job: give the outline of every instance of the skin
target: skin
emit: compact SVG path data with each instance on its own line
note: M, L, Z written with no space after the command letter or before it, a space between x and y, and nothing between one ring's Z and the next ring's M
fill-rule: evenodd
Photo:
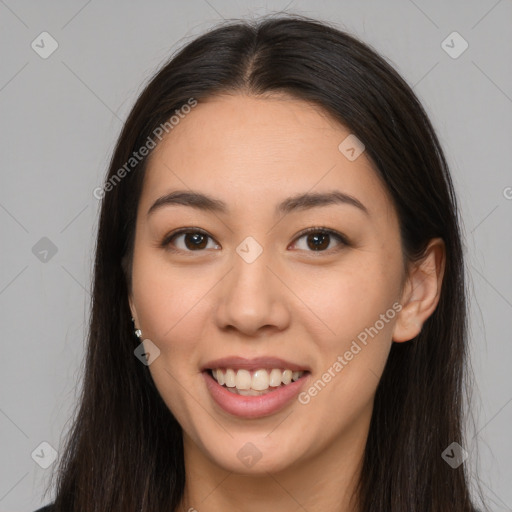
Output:
M404 267L398 220L391 198L364 152L351 162L337 148L350 132L316 106L280 94L261 98L239 94L218 96L198 104L151 153L139 204L129 303L136 325L162 351L149 368L160 394L183 428L187 485L180 510L216 511L237 510L323 511L327 510L356 511L357 503L349 501L358 478L369 427L375 392L393 342L405 342L414 338L437 306L444 267L444 247L441 239L432 240L422 261ZM358 334L374 324L397 302L402 308L323 389L305 405L295 400L275 414L252 420L234 417L220 409L210 396L199 368L209 360L234 355L250 358L264 355L278 357L311 367L306 390L348 350ZM332 204L275 215L274 205L295 194L337 190L355 197L368 209L368 214L349 204ZM228 213L203 211L184 205L168 205L147 216L148 209L160 197L174 190L195 190L226 202ZM207 247L201 250L188 250L182 234L166 247L160 245L165 236L183 227L200 228L209 234ZM332 237L323 251L312 251L301 231L314 226L336 230L348 239L347 246ZM252 236L264 250L254 262L248 264L235 250L247 236ZM236 454L249 441L261 452L261 459L248 469Z

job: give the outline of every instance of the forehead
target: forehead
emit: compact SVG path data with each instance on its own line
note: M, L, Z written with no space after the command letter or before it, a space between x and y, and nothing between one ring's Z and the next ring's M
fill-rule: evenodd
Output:
M350 160L338 147L351 135L350 131L319 107L301 100L281 95L262 98L240 94L219 96L201 102L182 118L150 155L144 182L142 204L172 190L189 188L212 194L230 205L246 206L250 200L252 206L273 206L283 197L310 191L321 192L335 188L345 193L358 196L361 201L369 203L368 209L389 208L390 199L385 188L364 152L354 160Z

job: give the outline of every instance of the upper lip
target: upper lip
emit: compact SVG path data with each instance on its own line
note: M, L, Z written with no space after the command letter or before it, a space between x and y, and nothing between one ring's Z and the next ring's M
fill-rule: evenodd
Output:
M230 356L213 360L206 363L201 367L202 372L209 369L227 368L238 369L255 370L265 368L278 368L289 369L293 371L310 371L308 366L291 362L280 358L265 356L249 359L237 356Z

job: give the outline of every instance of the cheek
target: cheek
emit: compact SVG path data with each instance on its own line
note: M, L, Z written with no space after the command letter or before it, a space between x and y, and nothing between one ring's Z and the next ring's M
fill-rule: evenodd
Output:
M163 258L156 258L142 254L140 259L134 264L133 277L133 295L143 335L158 344L161 350L171 350L174 344L173 340L191 339L196 337L208 314L206 297L209 291L215 283L215 279L211 272L198 273L197 269L173 266Z
M368 254L354 259L353 265L348 263L335 269L324 269L312 275L303 274L295 278L294 290L303 302L310 308L311 314L301 317L308 322L310 331L321 333L323 337L321 343L328 349L341 349L348 343L362 333L361 338L364 338L364 333L378 322L377 329L382 332L383 337L390 336L395 315L392 306L398 297L400 272L396 263L392 266L387 266L372 255ZM381 320L383 314L385 320Z
M181 424L192 425L192 417L202 411L197 409L197 403L202 401L198 394L195 401L190 399L191 390L197 385L198 357L205 340L205 328L212 313L206 296L214 283L204 279L195 278L182 270L159 267L155 265L148 265L138 273L134 271L134 295L138 315L144 338L148 338L160 348L160 354L148 368L159 394Z
M314 336L317 349L321 356L314 380L306 391L303 402L308 402L311 410L322 417L326 424L357 416L372 400L390 350L392 334L397 312L400 270L397 260L391 265L386 265L375 255L368 253L360 256L352 265L347 265L335 272L331 270L324 275L316 274L314 279L301 277L297 282L298 289L302 290L306 302L314 313L302 317L302 322L307 322L307 330ZM333 417L333 409L338 415ZM322 330L317 327L323 325Z

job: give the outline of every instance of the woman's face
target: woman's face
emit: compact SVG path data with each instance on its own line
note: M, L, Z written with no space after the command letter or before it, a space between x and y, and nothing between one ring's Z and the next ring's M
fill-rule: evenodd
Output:
M235 472L277 472L297 463L311 462L334 447L348 453L361 450L365 442L377 386L391 346L404 276L398 221L389 196L365 154L346 130L309 103L279 95L265 99L241 95L216 97L195 106L151 153L138 210L130 303L138 328L161 352L148 368L162 397L183 428L186 449L218 467Z

